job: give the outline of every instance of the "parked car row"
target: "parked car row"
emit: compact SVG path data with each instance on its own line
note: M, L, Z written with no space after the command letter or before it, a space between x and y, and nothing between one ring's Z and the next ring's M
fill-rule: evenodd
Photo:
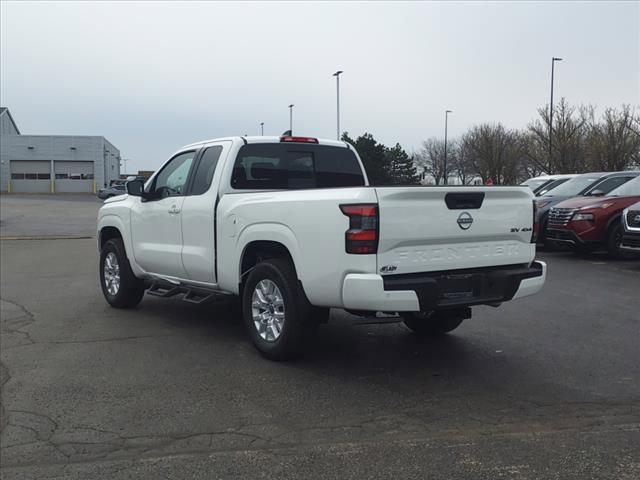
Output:
M633 205L640 201L640 171L626 171L624 172L600 172L567 176L538 177L528 180L525 184L531 187L536 195L538 230L537 241L548 249L552 249L563 246L585 253L605 248L611 256L617 258L640 254L640 213L636 213L639 209Z

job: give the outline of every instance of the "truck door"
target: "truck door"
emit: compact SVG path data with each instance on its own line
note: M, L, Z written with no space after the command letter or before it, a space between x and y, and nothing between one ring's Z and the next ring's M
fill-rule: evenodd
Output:
M216 204L222 167L232 144L229 140L206 145L196 164L188 193L184 200L182 212L182 236L183 240L182 253L183 264L190 280L212 284L217 283L215 269L216 253L215 222Z
M137 263L147 272L179 278L188 278L182 262L182 219L181 215L189 174L193 166L196 150L180 153L171 159L154 178L151 185L147 188L152 197L136 203L132 209L131 227L134 256Z

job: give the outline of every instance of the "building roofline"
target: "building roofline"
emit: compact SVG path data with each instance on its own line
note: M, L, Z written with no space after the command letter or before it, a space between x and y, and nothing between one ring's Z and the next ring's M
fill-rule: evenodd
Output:
M114 145L105 137L101 135L68 135L48 134L20 134L21 137L53 137L76 138L99 138L103 139Z
M16 134L21 135L20 131L8 108L9 107L4 107L4 109L0 112L0 116L4 115L6 113L8 116L11 122L18 133Z

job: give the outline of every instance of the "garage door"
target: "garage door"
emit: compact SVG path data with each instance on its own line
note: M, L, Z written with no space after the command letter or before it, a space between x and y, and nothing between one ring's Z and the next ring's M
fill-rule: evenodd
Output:
M56 193L68 193L93 192L94 180L94 163L89 161L54 161L55 181L55 189Z
M49 193L51 190L50 161L36 161L10 160L11 178L11 191L18 193Z

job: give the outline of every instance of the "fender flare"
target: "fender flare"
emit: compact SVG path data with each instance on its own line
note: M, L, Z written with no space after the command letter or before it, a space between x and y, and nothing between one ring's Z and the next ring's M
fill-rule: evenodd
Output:
M292 230L287 226L283 224L271 222L255 223L248 226L239 232L235 255L234 256L236 268L234 278L229 280L237 287L240 281L242 259L249 244L256 241L269 241L278 243L284 246L288 251L293 261L297 276L302 283L304 276L304 267L301 260L302 256L297 238Z
M131 240L130 230L129 230L120 216L113 214L106 214L100 217L97 230L98 234L98 246L99 248L101 233L105 227L112 227L117 229L121 235L126 254L134 274L139 277L145 274L144 270L137 265L133 253L133 247Z

